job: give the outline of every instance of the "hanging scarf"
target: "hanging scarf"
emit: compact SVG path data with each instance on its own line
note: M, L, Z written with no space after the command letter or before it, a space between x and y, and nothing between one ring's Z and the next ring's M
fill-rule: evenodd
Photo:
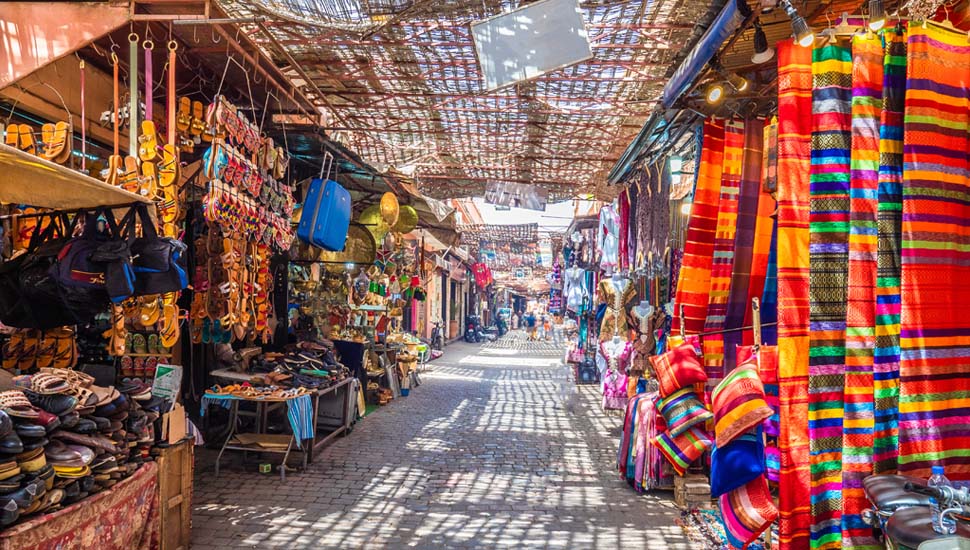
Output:
M734 262L734 248L738 214L738 208L744 140L744 125L739 122L729 121L725 126L723 165L720 199L714 243L712 268L707 317L704 328L705 332L722 330L725 326L732 271ZM707 390L711 392L724 375L724 334L704 336L702 343L705 369L707 376Z
M883 99L880 132L880 157L878 193L878 243L874 364L874 474L891 473L897 470L898 441L899 358L900 270L903 153L903 118L906 78L906 33L893 29L884 33L887 44L884 62Z
M875 290L876 283L879 144L879 122L881 111L883 79L883 41L875 34L859 34L852 38L852 67L850 217L848 248L848 289L845 346L845 406L842 465L842 536L844 548L872 547L875 543L871 527L862 522L861 513L869 504L865 496L862 480L872 472L874 419L873 412L873 351L875 344Z
M698 333L703 331L707 313L713 255L713 245L718 216L724 148L724 126L722 121L708 119L704 124L703 146L698 174L698 181L695 189L681 265L681 271L678 277L673 324L673 331L680 331L680 306L684 307L684 330L689 333Z
M778 194L777 271L780 427L779 443L781 468L779 487L779 546L781 550L802 550L809 547L810 511L808 437L806 420L808 416L807 398L809 310L806 289L809 285L808 266L809 230L809 187L812 96L811 48L803 48L787 40L778 44L777 51L779 67Z
M814 49L812 66L813 80L810 198L809 292L810 302L809 395L809 429L812 482L812 549L841 548L842 464L844 400L845 326L846 318L851 127L852 71L850 47L835 43Z
M762 341L765 345L776 346L778 341L778 332L777 328L778 314L777 302L778 294L778 270L777 237L778 233L777 220L773 218L769 218L771 222L770 242L761 301ZM770 203L775 204L774 199Z
M970 190L968 163L970 113L967 108L970 78L970 47L965 34L931 25L915 25L909 31L907 81L905 101L904 172L902 199L899 434L899 473L928 478L931 465L943 465L950 480L970 479L970 398L966 389L970 374L970 319L965 310L970 301Z

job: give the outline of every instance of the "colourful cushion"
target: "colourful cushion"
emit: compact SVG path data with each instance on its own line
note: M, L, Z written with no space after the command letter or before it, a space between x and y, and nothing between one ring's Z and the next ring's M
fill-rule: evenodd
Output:
M740 487L765 473L765 453L761 431L757 428L752 431L739 436L725 446L715 448L712 453L710 478L711 494L714 498Z
M668 396L682 388L689 387L694 384L706 382L707 376L693 346L689 344L684 344L671 349L662 355L651 356L650 360L659 384L659 392L662 397Z
M741 487L720 496L719 501L720 510L728 541L736 548L744 548L758 537L778 517L778 511L773 502L764 476L760 476Z
M711 446L711 440L709 434L698 427L692 427L679 436L673 437L667 431L654 438L654 444L671 464L678 475L684 475L689 465L702 456Z
M714 416L698 398L692 388L683 388L660 400L658 404L658 409L663 416L667 426L667 430L672 437L678 436L686 431L691 427L698 424L706 422Z
M738 367L720 382L712 393L712 401L715 418L715 432L717 447L725 446L736 437L758 425L774 413L766 403L764 389L758 374L757 367L754 363L748 362Z

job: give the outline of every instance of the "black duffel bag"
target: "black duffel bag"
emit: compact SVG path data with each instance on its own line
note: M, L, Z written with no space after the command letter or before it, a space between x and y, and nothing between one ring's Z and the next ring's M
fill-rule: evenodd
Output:
M133 206L130 212L122 222L122 230L129 237L135 279L134 284L134 295L140 296L182 291L188 286L185 255L186 247L183 242L173 238L159 236L155 225L150 217L147 204L139 204ZM136 224L140 221L142 237L135 237Z
M51 250L56 258L56 253L70 237L72 224L66 214L52 214L39 217L26 251L0 265L0 320L7 326L19 328L41 328L33 313L36 308L31 306L29 297L22 285L25 267L31 267L27 277L30 281L36 275L45 273L43 258L51 259ZM59 300L53 307L63 311L63 305ZM42 246L46 249L39 254L39 258L35 257Z
M79 319L64 301L57 281L51 272L63 247L71 240L72 225L60 232L59 236L47 238L33 251L27 254L22 265L19 278L20 288L34 325L28 328L48 329L85 322L91 319Z

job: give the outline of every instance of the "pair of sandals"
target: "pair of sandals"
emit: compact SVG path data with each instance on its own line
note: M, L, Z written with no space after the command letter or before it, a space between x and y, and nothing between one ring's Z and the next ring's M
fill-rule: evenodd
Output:
M59 368L71 368L77 363L78 352L74 329L67 327L44 331L29 329L17 329L3 346L3 368L9 371L24 371L36 368L43 369L54 367Z
M44 147L39 156L49 161L59 164L65 164L70 158L72 153L73 133L72 125L64 120L56 123L44 123L41 128L41 142ZM32 130L27 124L8 124L6 130L5 143L10 146L24 151L32 155L37 155L37 144L34 139Z
M211 135L206 133L205 109L202 101L194 101L187 97L180 97L178 105L178 111L176 115L176 127L181 138L178 149L190 153L194 151L195 145L211 140Z

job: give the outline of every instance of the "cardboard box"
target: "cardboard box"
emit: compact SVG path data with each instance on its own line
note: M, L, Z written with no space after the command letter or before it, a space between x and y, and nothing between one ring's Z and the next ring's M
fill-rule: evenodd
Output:
M186 417L184 408L181 404L176 402L170 411L166 413L162 417L162 436L168 443L173 444L183 440L186 436Z

